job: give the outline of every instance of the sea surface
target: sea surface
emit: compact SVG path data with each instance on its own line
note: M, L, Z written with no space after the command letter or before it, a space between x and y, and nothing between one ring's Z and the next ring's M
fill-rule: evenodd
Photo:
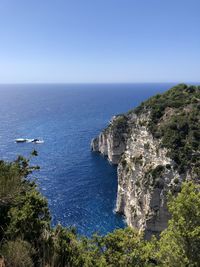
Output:
M117 189L117 180L116 167L112 166L101 156L90 151L90 143L92 138L99 134L101 130L105 127L112 116L129 110L156 93L160 93L171 87L173 84L108 84L72 85L68 84L34 85L0 85L0 158L6 160L14 160L18 154L28 156L33 149L38 150L39 156L33 160L33 164L39 164L42 170L34 173L42 193L47 197L52 216L52 224L61 223L65 226L76 226L79 233L89 236L95 232L105 234L115 229L125 226L124 218L114 213ZM17 144L13 141L17 138L42 138L45 142L41 144Z

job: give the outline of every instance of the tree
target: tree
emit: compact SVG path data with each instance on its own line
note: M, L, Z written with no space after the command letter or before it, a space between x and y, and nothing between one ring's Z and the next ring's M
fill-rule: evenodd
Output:
M102 246L103 255L105 259L107 264L106 266L115 267L141 266L145 266L145 260L143 259L143 255L142 250L144 245L142 232L140 234L137 230L129 228L125 228L127 229L118 229L116 230L112 233L110 233L103 238L103 248Z
M13 239L20 238L29 242L34 247L36 251L35 258L39 261L43 260L45 256L45 252L46 250L45 245L47 240L46 236L46 232L50 232L50 216L47 201L44 197L42 197L40 193L33 188L29 191L24 194L19 196L17 200L17 205L12 207L9 211L8 215L10 219L10 222L7 229L6 234L9 239Z
M3 242L6 240L12 243L7 243L6 247L17 245L11 241L19 239L29 242L35 249L35 261L44 258L46 249L46 242L48 246L48 240L50 228L50 216L47 201L40 193L37 189L35 182L28 179L28 175L38 168L37 166L29 166L30 160L33 156L37 156L37 152L33 151L31 155L28 159L20 156L13 162L8 162L0 161L0 241Z
M33 155L28 159L23 158L25 157L19 156L15 161L11 162L0 161L0 241L5 234L7 226L9 225L9 218L8 214L10 209L14 206L17 207L20 196L24 195L28 191L32 190L37 187L34 182L30 182L26 177L34 170L39 168L36 166L30 167L29 162Z
M169 221L168 228L161 234L161 238L159 242L159 248L158 257L163 266L176 267L195 267L200 266L200 203L200 185L195 184L191 182L184 182L182 186L182 191L176 196L171 197L168 206L170 212L172 216L171 220Z
M54 230L52 234L52 238L53 242L52 247L53 245L53 250L51 262L50 261L51 266L64 267L79 267L83 266L83 262L80 253L80 243L77 237L75 229L71 228L68 229L63 227L59 224Z

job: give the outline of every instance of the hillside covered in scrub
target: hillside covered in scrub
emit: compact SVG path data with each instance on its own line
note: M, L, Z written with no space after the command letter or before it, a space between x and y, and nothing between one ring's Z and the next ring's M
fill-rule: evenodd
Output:
M147 125L149 129L155 138L162 138L162 146L169 149L169 155L175 162L180 174L190 170L193 178L200 175L200 124L200 86L189 86L184 84L180 84L163 94L159 94L142 103L135 111L138 115L146 112L150 112L150 116Z
M154 234L159 235L167 226L170 216L167 206L167 196L169 192L175 194L180 191L181 185L183 181L188 180L199 181L200 167L200 86L193 86L184 84L180 84L163 93L152 97L136 108L126 113L114 116L107 128L102 131L98 137L92 140L92 150L99 152L107 157L110 162L118 165L118 191L117 196L116 211L125 215L128 225L144 231L146 238L150 238Z

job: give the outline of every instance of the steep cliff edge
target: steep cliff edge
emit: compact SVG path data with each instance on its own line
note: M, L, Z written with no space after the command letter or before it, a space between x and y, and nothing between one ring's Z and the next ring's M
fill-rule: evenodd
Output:
M129 118L125 115L117 115L112 118L108 127L102 131L99 136L93 139L91 143L91 147L93 151L100 152L102 155L107 156L109 161L113 164L118 164L121 158L121 156L124 152L126 147L126 143L128 135L129 129Z
M180 190L180 186L183 180L188 179L199 180L200 166L200 87L181 84L169 90L165 93L161 95L156 95L143 103L135 109L125 114L113 117L108 127L96 138L92 140L91 146L93 151L97 151L106 156L111 163L118 164L118 191L117 196L116 211L125 215L128 225L139 229L144 230L147 238L153 234L159 234L162 230L166 228L169 217L167 206L167 196L169 191L175 193Z

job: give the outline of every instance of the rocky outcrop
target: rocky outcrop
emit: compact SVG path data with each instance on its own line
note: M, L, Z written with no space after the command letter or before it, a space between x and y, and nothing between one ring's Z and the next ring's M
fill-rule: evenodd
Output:
M121 156L124 152L126 147L126 143L129 129L128 122L128 117L124 115L117 115L112 118L108 127L97 137L93 139L91 143L91 147L93 151L98 152L107 157L109 161L113 164L118 164L120 160Z
M116 212L124 214L128 225L145 231L147 239L153 234L159 234L162 230L166 228L169 217L166 202L167 193L170 189L176 191L180 190L181 177L174 168L174 161L167 156L167 149L162 148L160 140L154 138L148 129L147 125L149 120L149 116L148 112L138 116L133 112L128 114L113 117L108 127L96 138L92 140L91 146L93 151L96 151L108 157L109 161L114 164L118 164L118 188L116 208Z

